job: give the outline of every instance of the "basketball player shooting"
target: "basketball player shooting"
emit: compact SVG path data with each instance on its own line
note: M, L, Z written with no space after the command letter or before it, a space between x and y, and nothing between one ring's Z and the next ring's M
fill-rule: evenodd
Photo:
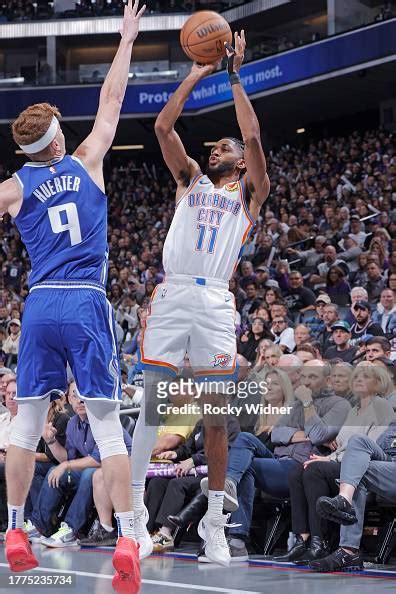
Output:
M166 275L164 283L158 286L152 298L141 350L145 373L145 396L133 439L133 500L135 513L142 514L145 475L156 436L156 428L151 420L154 406L156 383L177 371L187 350L196 378L200 382L231 378L235 368L236 352L234 299L227 286L240 257L242 248L270 190L265 158L261 144L259 123L252 106L240 82L239 73L244 57L246 35L235 33L235 51L230 45L227 51L229 77L235 104L236 114L243 141L227 136L220 139L212 149L206 171L202 172L197 162L189 157L174 127L192 90L198 82L215 71L217 65L193 65L190 73L180 85L157 118L155 129L165 161L177 183L175 214L163 249L163 264ZM199 534L204 539L206 556L212 561L228 566L231 560L224 530L227 518L223 511L228 445L224 418L204 414L206 448L209 471L208 511L199 525ZM224 403L224 395L205 394L208 401L220 405ZM146 529L146 536L141 538L141 545L150 550L150 539Z
M11 178L0 185L0 211L9 213L13 218L29 254L32 268L29 280L30 291L24 312L17 373L18 413L12 428L6 463L9 521L6 536L6 555L11 571L26 571L38 565L24 530L24 506L34 472L36 448L44 428L50 399L62 396L67 387L66 364L70 363L76 383L79 397L85 402L89 421L95 441L99 449L106 487L116 512L119 536L112 563L117 571L112 584L117 591L137 592L141 584L138 551L134 538L132 503L130 497L130 468L119 415L119 403L121 399L119 364L111 305L106 299L107 257L107 205L103 175L103 159L113 142L127 85L132 49L145 8L138 9L139 0L130 0L125 8L119 47L100 93L99 108L92 131L72 156L65 153L65 139L59 123L60 113L56 108L46 103L32 105L21 113L13 125L13 138L30 160ZM67 472L84 470L78 459L68 462Z

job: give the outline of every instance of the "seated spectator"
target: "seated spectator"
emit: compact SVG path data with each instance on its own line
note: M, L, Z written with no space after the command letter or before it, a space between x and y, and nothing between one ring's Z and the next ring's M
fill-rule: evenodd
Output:
M3 342L2 349L7 355L13 355L16 359L12 362L16 364L16 361L19 349L19 343L21 332L21 323L19 319L12 319L8 325L8 331L9 335L7 339Z
M241 272L241 276L239 280L239 284L242 289L246 291L248 285L252 283L255 284L257 290L256 279L256 275L255 275L252 262L248 260L243 260L240 265Z
M366 435L375 440L382 434L390 419L395 418L391 404L383 398L389 382L382 370L377 370L372 366L363 365L356 368L351 376L351 389L354 397L358 399L358 404L351 409L344 423L335 440L327 444L332 453L327 456L312 454L302 467L297 467L292 470L289 476L290 490L290 497L292 509L292 530L297 536L296 542L292 550L277 560L290 561L306 565L311 561L327 556L329 552L325 531L320 518L316 511L316 503L319 497L334 494L338 491L336 481L340 475L341 461L347 447L349 439L354 435Z
M289 289L285 292L284 297L289 311L295 318L307 311L315 309L315 303L316 299L314 293L309 289L303 286L303 278L300 272L296 271L292 271L289 276Z
M351 288L346 279L345 271L340 266L331 266L326 277L326 291L330 297L332 302L340 306L345 306L349 304L350 300L350 294Z
M375 304L377 303L382 291L386 286L386 281L382 275L380 266L374 262L369 262L367 266L367 284L366 284L368 295L368 300L370 304Z
M236 310L240 313L243 304L247 298L246 292L240 287L238 279L234 275L229 282L229 289L231 293L233 293L235 300Z
M265 303L270 307L273 303L282 299L282 295L280 289L276 287L268 287L265 292L264 299Z
M368 301L368 295L366 289L361 286L356 286L352 288L350 296L351 306L347 314L342 318L346 321L352 326L356 320L353 313L353 309L356 302L361 301Z
M284 317L287 323L288 327L292 328L294 327L294 323L288 315L288 310L287 306L285 302L280 300L278 300L273 302L270 306L270 317L272 321L275 316L279 316Z
M346 261L349 272L352 273L359 269L359 263L358 259L362 251L361 247L359 245L357 240L354 236L350 234L345 237L339 244L342 245L343 251L339 255L340 259L345 263Z
M279 363L279 360L283 353L282 349L278 346L277 345L273 345L271 346L266 348L264 356L266 365L269 367L278 367Z
M352 308L352 312L356 322L351 326L351 345L356 345L365 334L370 334L374 336L385 336L380 325L373 322L371 318L371 311L369 303L366 301L356 301Z
M224 509L231 511L240 508L232 516L240 518L242 523L236 522L237 526L231 528L231 539L229 543L231 556L234 561L247 560L248 556L245 544L249 533L255 489L255 482L267 492L274 494L287 489L287 470L294 462L289 458L280 459L272 453L273 447L271 440L272 433L282 415L278 411L283 407L291 406L293 402L293 389L287 374L274 367L263 376L269 388L262 396L263 413L258 416L254 429L254 434L241 431L230 448L225 491ZM208 482L204 479L201 483L202 490L207 496L208 490ZM264 412L267 405L271 405L273 412L269 413Z
M351 329L348 323L339 319L338 321L333 324L331 329L334 346L329 347L324 354L324 359L329 360L339 358L344 362L351 363L354 359L357 353L357 346L352 346L351 341Z
M302 363L306 363L315 359L317 359L317 352L315 348L309 343L302 343L297 349L296 347L295 355L300 359Z
M375 310L372 315L373 322L380 325L385 335L392 337L393 331L396 327L396 302L393 291L388 288L381 290L380 301L377 305Z
M304 324L297 324L294 329L294 331L295 351L297 351L301 346L310 341L310 337L311 339L309 328Z
M146 490L145 501L149 514L148 530L152 535L154 546L154 552L163 552L174 549L174 541L172 535L174 524L168 520L168 516L175 516L182 510L187 501L193 498L200 490L201 477L196 474L190 475L189 471L199 466L208 465L204 447L204 432L203 421L199 420L185 445L180 446L174 450L164 452L158 456L159 459L171 460L177 463L176 470L176 477L172 478L164 477L155 477L150 479ZM228 440L231 445L239 432L239 425L237 419L231 416L227 418L228 430Z
M294 332L292 328L288 327L286 318L278 315L272 318L271 332L273 335L273 339L274 343L280 347L282 351L286 353L290 353L294 351L295 347L295 343Z
M258 296L257 286L254 281L250 281L245 285L246 298L243 303L240 310L241 318L241 323L246 324L248 320L249 313L254 310L257 306L261 304L261 301Z
M311 273L324 258L324 249L326 242L326 238L319 235L315 237L314 244L313 248L306 250L299 250L291 248L288 248L288 253L299 258L302 262L303 270L304 274Z
M286 355L284 353L279 360L279 367L288 375L294 391L300 384L300 381L303 364L299 357L293 354Z
M334 346L334 343L332 333L332 326L336 321L340 320L338 305L329 303L325 305L323 309L323 315L324 327L320 334L319 333L318 341L320 345L321 352L324 353L330 346Z
M0 412L0 524L1 528L6 528L7 524L7 500L5 476L5 467L6 453L9 446L9 440L12 426L18 410L18 405L16 399L16 383L15 376L12 376L6 384L5 393L5 404L6 408L4 412Z
M66 429L70 416L65 410L62 401L59 399L52 402L48 410L47 419L42 436L40 440L37 448L34 474L25 507L25 529L30 536L37 532L31 520L32 512L35 504L38 499L43 482L48 472L54 465L58 465L66 444ZM72 389L76 388L74 382L71 382Z
M335 247L331 245L327 245L324 249L324 261L318 264L317 267L316 273L312 274L310 278L310 283L314 290L317 290L325 287L327 276L329 271L331 267L335 266L339 266L341 264L345 264L341 259L337 258L337 253Z
M290 413L282 416L275 425L271 425L271 441L274 447L274 453L256 437L246 433L239 434L229 452L225 503L228 499L227 492L233 494L231 500L238 493L239 509L232 514L231 521L239 526L231 527L229 533L234 542L235 555L238 559L238 551L245 550L245 542L249 534L256 485L268 494L278 497L285 497L289 495L288 475L292 468L305 462L313 452L320 452L317 447L334 440L350 409L350 405L345 399L337 397L327 386L329 367L321 361L312 361L302 367L301 384L294 390L295 402ZM290 382L282 381L284 399L288 391L284 389ZM280 370L273 369L270 374Z
M389 358L391 353L391 344L385 337L379 336L377 337L373 337L365 342L365 351L364 356L365 360L371 362L380 357L384 357Z
M360 552L360 544L363 532L366 500L369 491L373 492L389 501L396 502L396 449L395 445L396 423L392 421L382 435L375 441L367 436L358 435L351 437L341 463L339 493L333 497L322 496L317 503L318 514L331 521L342 524L338 549L326 557L310 562L310 569L321 572L330 572L346 570L363 569L363 562Z
M244 356L252 364L255 360L257 347L262 338L271 338L272 335L266 326L265 321L261 318L254 318L252 321L251 330L244 333L238 342L238 353Z
M316 315L308 318L304 320L304 324L309 328L310 334L314 339L318 340L320 335L325 329L324 314L324 309L326 305L331 304L331 299L327 293L321 293L316 299L316 303L315 307L316 311Z
M355 271L351 272L350 278L350 282L352 286L357 287L361 287L366 286L368 278L367 273L368 255L364 252L358 256L357 263L357 267ZM369 296L366 296L366 301Z
M340 362L332 365L329 380L329 386L333 389L335 394L348 400L353 408L358 403L358 399L353 394L351 390L351 379L354 368L350 363L344 362Z
M75 413L68 423L66 433L66 444L64 449L59 443L57 447L57 457L59 464L50 469L45 478L31 516L31 521L40 533L44 535L41 539L41 543L53 548L74 546L78 544L77 537L87 520L89 512L92 506L92 477L96 469L100 467L100 457L98 448L93 438L88 419L85 404L73 390L69 395L69 400ZM56 511L68 490L75 492L71 504L59 529L54 534L54 528L51 522L52 514ZM124 429L124 440L130 456L131 450L131 438Z

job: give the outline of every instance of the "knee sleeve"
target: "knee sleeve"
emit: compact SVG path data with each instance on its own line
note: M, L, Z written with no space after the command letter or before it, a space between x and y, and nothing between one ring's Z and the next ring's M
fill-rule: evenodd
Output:
M86 398L85 403L88 417L93 436L99 450L101 461L109 457L117 455L126 455L128 454L123 435L123 430L119 416L120 403L115 401L90 400Z
M35 452L39 441L44 429L49 405L49 397L43 399L27 400L18 400L18 412L11 429L10 439L9 444Z

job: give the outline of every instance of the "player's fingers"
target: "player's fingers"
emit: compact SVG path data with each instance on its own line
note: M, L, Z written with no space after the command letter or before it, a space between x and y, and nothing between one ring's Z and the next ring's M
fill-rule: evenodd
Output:
M243 46L247 45L246 44L246 41L245 32L242 28L241 33L241 38Z
M146 9L146 5L143 5L141 9L139 11L136 16L136 18L140 19L143 15Z

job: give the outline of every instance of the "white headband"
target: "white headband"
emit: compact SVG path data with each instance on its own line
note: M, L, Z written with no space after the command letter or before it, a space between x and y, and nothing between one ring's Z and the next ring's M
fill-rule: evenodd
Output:
M28 145L19 145L24 152L28 154L34 154L39 152L46 148L54 139L57 133L58 129L59 122L57 118L53 115L51 123L46 133L39 139L35 142Z

